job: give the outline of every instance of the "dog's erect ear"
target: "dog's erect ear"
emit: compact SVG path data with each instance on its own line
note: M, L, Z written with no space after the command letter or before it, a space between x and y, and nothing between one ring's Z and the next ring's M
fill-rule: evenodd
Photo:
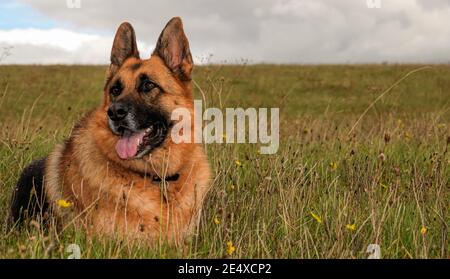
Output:
M156 55L163 59L165 63L178 78L183 81L189 81L191 78L191 74L193 67L193 62L189 47L189 43L183 29L183 25L181 19L178 17L173 17L167 24L163 30L159 38L155 49L152 55Z
M111 58L110 56L111 63L107 79L111 79L123 63L127 58L132 57L139 58L139 53L137 47L135 32L133 28L130 23L124 21L119 27L116 32L111 52Z

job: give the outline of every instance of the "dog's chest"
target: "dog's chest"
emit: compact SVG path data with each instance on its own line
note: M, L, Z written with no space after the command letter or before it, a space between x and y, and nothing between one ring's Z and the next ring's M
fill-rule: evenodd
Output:
M78 183L79 187L70 187L70 195L74 198L77 212L83 212L84 222L88 227L87 229L97 234L108 234L123 233L152 238L157 237L163 234L169 238L178 237L185 232L194 214L195 198L190 191L184 191L191 187L190 183L178 175L177 179L170 177L163 179L156 179L152 177L134 177L130 180L120 177L108 177L100 181L84 179Z

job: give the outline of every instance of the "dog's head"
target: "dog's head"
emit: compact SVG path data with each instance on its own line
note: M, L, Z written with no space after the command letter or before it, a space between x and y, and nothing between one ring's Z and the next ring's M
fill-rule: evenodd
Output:
M167 144L172 124L171 117L172 111L179 107L192 108L191 75L193 64L188 41L184 33L181 18L174 18L169 21L158 39L155 49L149 59L141 59L137 48L135 32L129 23L122 23L116 32L111 54L111 64L107 73L104 98L104 116L107 121L112 137L115 141L115 150L120 160L138 160Z

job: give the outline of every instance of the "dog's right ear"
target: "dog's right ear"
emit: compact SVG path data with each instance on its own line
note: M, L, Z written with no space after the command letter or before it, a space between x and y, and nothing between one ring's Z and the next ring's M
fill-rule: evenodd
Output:
M124 62L127 58L132 57L139 58L139 53L137 47L135 31L129 22L123 22L119 27L116 32L111 52L111 58L110 56L111 63L107 75L107 79L106 84L114 76L120 67Z

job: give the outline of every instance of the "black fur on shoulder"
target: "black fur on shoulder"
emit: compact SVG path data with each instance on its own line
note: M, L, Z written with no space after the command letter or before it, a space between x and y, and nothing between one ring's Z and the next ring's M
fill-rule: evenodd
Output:
M24 169L12 194L9 218L8 219L10 226L19 225L27 218L34 218L38 216L44 216L48 209L48 202L46 201L43 186L43 178L45 171L45 163L47 158L43 158L33 162Z

